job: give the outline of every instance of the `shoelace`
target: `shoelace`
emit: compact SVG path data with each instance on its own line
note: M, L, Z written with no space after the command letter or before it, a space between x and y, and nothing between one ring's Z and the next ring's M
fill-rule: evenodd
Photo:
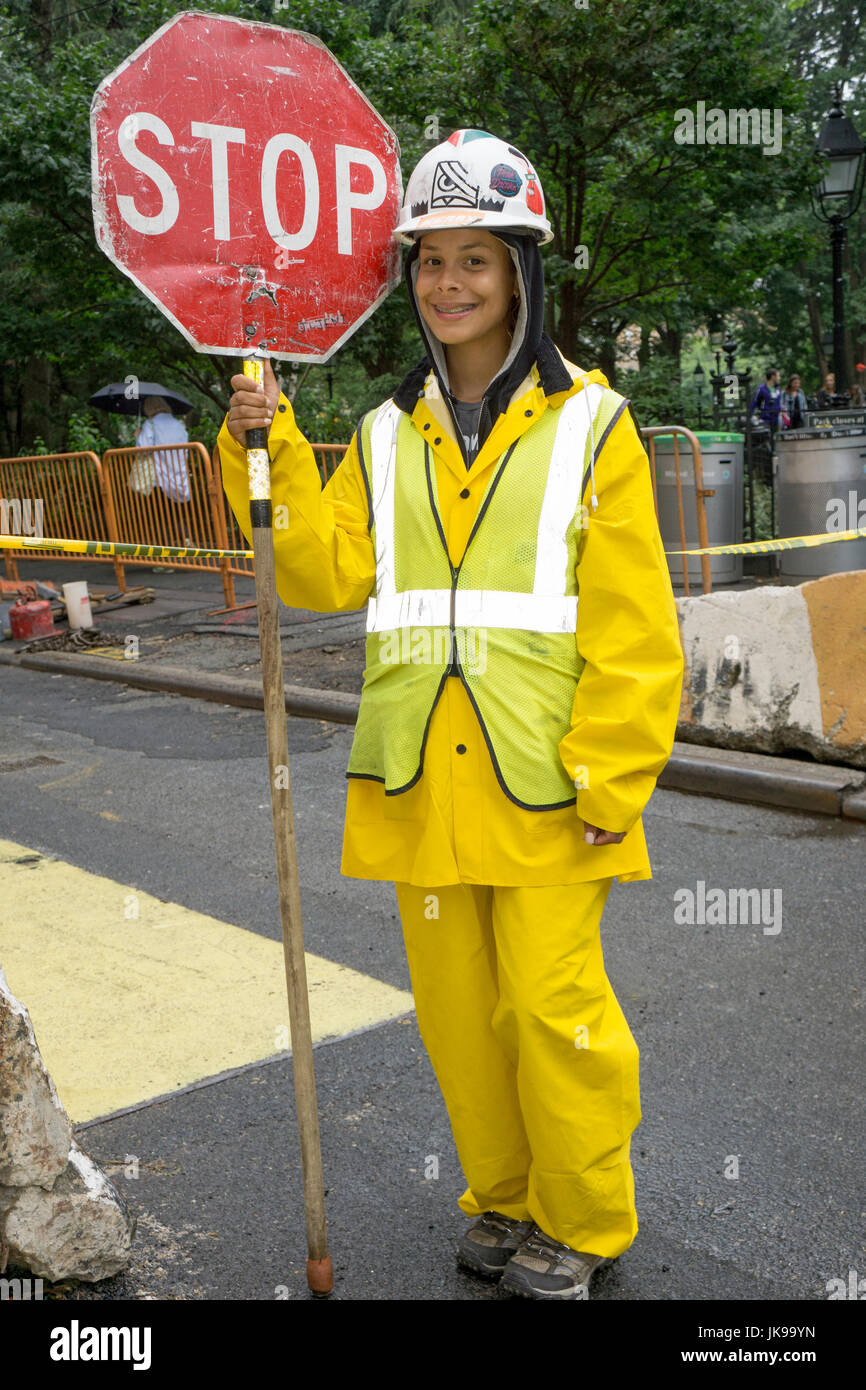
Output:
M568 1263L570 1258L574 1260L582 1260L583 1256L578 1252L560 1242L546 1236L542 1231L537 1234L533 1234L524 1242L523 1249L549 1257L554 1257L561 1263Z
M491 1224L497 1225L503 1228L510 1233L517 1227L524 1223L526 1219L511 1218L499 1213L492 1212L486 1214Z

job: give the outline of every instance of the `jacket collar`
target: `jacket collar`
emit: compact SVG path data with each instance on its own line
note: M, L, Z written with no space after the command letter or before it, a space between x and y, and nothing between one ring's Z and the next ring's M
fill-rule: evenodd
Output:
M544 395L549 397L572 389L573 377L558 349L546 334L542 334L537 351L536 362L540 385ZM425 384L433 369L427 357L410 371L393 394L393 399L398 408L411 415L419 398L425 395Z

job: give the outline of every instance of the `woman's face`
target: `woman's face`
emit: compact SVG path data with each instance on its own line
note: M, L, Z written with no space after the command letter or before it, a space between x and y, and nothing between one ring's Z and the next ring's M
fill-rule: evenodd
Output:
M421 238L416 286L416 295L422 317L435 336L445 344L464 344L503 330L513 302L516 275L507 246L488 232L469 227L432 231Z
M800 380L799 376L794 375L791 379L790 384L790 390L793 392L799 391L800 387Z

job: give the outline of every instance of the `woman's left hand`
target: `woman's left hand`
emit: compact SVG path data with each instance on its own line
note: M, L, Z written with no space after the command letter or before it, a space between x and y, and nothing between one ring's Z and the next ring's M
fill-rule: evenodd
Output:
M626 832L610 832L584 821L586 843L597 846L620 843L625 837Z

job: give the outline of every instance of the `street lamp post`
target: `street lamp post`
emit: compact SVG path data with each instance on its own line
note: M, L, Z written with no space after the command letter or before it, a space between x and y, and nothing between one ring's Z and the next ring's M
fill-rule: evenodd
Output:
M749 539L755 540L754 444L750 405L751 401L751 367L741 371L735 365L738 345L731 331L727 331L720 351L715 351L716 373L710 376L713 393L713 429L719 431L720 423L738 430L741 410L743 411L742 426L744 434L745 495L748 506ZM721 352L725 356L726 372L722 371Z
M705 372L699 360L693 371L693 375L696 379L698 402L697 412L698 414L698 428L702 430L702 396Z
M835 84L833 105L816 143L815 156L826 161L826 171L820 184L811 193L812 209L815 216L829 225L833 268L833 364L835 376L835 394L840 397L846 393L843 257L847 236L846 222L857 212L862 195L866 162L863 157L864 145L850 119L843 115L841 107L841 84Z

